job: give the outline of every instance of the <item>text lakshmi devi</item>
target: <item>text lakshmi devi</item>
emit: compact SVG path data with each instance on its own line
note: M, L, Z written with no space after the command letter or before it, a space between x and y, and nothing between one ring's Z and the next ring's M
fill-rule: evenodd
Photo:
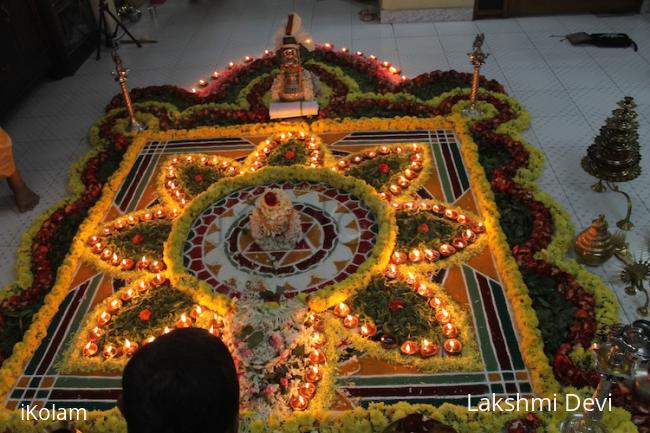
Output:
M570 393L564 394L564 398L559 400L557 394L553 394L553 397L544 398L532 397L523 397L518 393L513 397L504 397L493 393L490 397L481 397L477 405L472 405L473 395L467 394L467 408L469 412L516 412L520 411L531 412L537 411L548 412L554 412L563 408L568 412L581 411L585 411L589 412L596 411L611 411L612 407L611 398L611 393L607 397L601 400L593 398L583 398L579 395Z

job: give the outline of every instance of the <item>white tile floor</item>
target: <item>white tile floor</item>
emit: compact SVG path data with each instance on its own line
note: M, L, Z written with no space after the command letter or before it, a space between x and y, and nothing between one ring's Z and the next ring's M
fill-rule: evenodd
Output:
M644 146L644 175L623 188L632 194L635 208L633 218L637 226L628 236L635 252L647 251L643 240L650 224L650 111L650 15L603 17L580 15L480 21L389 25L359 22L357 14L366 4L350 0L306 0L296 2L304 24L316 40L373 53L398 65L409 76L435 69L471 70L466 55L477 30L486 33L486 49L491 55L482 71L487 76L498 80L531 111L533 124L525 136L546 155L546 168L540 181L543 188L571 212L576 228L584 228L599 212L605 212L611 225L623 216L624 201L613 193L597 195L588 188L592 180L579 167L580 158L619 99L628 94L635 97L639 105L640 141ZM65 195L65 173L69 165L87 151L86 131L102 114L102 108L118 90L111 77L111 61L107 51L99 62L90 57L74 77L39 85L5 122L5 127L13 137L18 164L31 184L42 196L41 204L32 212L21 215L14 210L8 188L0 185L0 285L12 281L16 249L21 233L34 217ZM159 7L155 22L145 11L142 21L131 27L137 36L159 40L141 49L124 44L119 51L131 72L128 84L134 87L166 83L189 87L216 68L222 68L231 60L258 53L270 47L277 27L293 3L287 0L242 1L171 0ZM638 53L628 49L577 48L550 36L576 32L627 32L639 45ZM594 271L614 287L624 308L623 320L634 320L640 300L625 295L618 280L619 263L614 260Z

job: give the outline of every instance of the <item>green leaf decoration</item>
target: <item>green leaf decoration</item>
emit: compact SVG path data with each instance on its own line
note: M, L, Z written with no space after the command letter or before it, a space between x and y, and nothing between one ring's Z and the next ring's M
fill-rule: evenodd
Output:
M407 250L414 248L427 248L436 250L442 245L446 243L451 243L453 239L459 237L463 230L464 226L456 222L437 215L430 211L401 211L397 213L396 217L398 229L397 244L398 249Z
M121 257L128 257L136 261L144 256L151 260L162 260L163 254L163 245L167 238L171 230L172 221L165 219L159 219L138 223L113 232L109 235L103 238L108 248L115 252Z
M388 281L381 277L374 277L366 287L357 291L350 301L351 308L363 319L369 320L376 324L377 328L394 335L400 341L411 339L418 341L424 338L434 341L438 341L440 337L440 328L435 319L435 311L428 305L426 300L420 296L407 284L403 281ZM393 310L389 309L389 302L399 299L403 304L403 308Z
M147 337L161 335L166 326L173 330L182 311L188 313L194 304L192 297L173 288L168 283L158 287L151 287L145 293L136 294L129 302L125 302L104 328L104 335L100 337L97 344L101 347L108 343L121 346L125 339L139 343ZM142 310L149 310L151 314L149 320L143 320L139 317ZM94 319L99 313L88 316Z
M182 198L190 200L209 188L213 184L225 177L233 176L239 174L239 163L233 159L224 157L204 154L189 154L177 156L169 160L164 170L165 176L165 188L172 198L178 201Z
M424 147L417 144L401 145L379 146L365 149L361 152L351 154L340 160L338 167L343 169L344 174L363 180L378 191L393 195L398 195L421 183L419 178L423 176L422 166Z
M285 142L281 143L270 152L266 159L266 164L272 166L280 166L303 165L308 164L309 150L306 148L304 140L290 140Z

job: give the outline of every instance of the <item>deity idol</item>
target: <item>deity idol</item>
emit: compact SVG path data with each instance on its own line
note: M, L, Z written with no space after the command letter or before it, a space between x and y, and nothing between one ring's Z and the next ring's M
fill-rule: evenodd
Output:
M274 188L268 190L257 199L256 206L251 215L250 220L251 235L262 249L267 250L284 250L292 248L299 241L302 234L300 216L298 212L294 209L291 201L285 192L280 189Z

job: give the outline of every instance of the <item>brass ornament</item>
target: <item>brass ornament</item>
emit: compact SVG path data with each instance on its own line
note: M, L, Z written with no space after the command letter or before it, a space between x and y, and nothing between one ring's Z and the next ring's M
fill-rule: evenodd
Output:
M575 250L578 255L581 262L589 266L598 266L611 258L614 253L615 245L613 241L604 215L599 215L598 218L594 219L591 225L577 236L575 243Z
M473 67L473 72L470 97L470 106L462 111L463 115L470 117L477 117L481 115L481 112L476 105L479 87L480 68L485 62L489 54L482 51L482 47L485 37L483 33L476 35L473 45L473 51L467 54Z
M587 154L581 161L582 168L589 174L600 180L590 188L596 192L603 192L608 189L621 194L626 198L627 206L627 212L625 218L617 222L617 226L623 230L630 230L633 226L631 219L632 203L629 194L622 191L613 183L631 181L641 174L640 160L641 160L638 130L637 113L633 110L636 106L633 97L627 96L622 100L618 102L618 108L614 110L600 131L593 144L588 147Z
M117 52L115 46L112 50L112 58L115 65L115 70L112 74L120 87L130 121L130 132L141 132L146 130L146 126L138 121L135 116L134 110L128 87L126 83L129 70L124 67L121 59Z
M625 291L628 294L633 295L639 292L643 293L645 297L645 304L637 310L641 315L647 316L649 313L649 308L650 298L647 290L644 286L644 280L650 277L650 260L645 260L642 258L629 261L624 266L620 274L620 280L626 284Z

